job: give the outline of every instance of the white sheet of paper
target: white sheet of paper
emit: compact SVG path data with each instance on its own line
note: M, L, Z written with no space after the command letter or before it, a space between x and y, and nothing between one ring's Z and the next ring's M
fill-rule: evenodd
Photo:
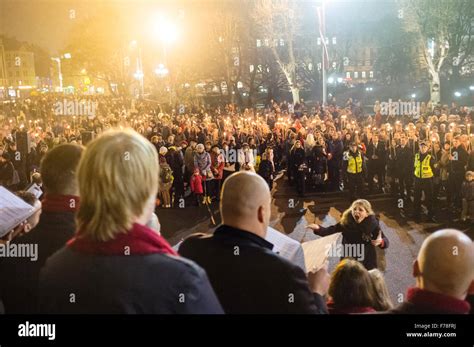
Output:
M36 210L34 207L28 204L5 188L0 185L0 237L4 236L16 226L25 220L32 215Z
M306 272L305 262L304 255L301 243L293 239L273 228L269 227L268 226L267 231L266 240L274 245L273 251L283 257L289 260L300 267Z
M311 241L305 242L302 245L307 272L315 272L319 270L324 264L327 260L332 246L336 244L338 240L342 233L336 233L334 234Z

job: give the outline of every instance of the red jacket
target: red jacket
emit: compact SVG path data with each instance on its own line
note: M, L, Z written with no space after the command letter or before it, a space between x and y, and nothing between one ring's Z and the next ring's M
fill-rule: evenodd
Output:
M191 191L196 194L203 194L202 180L202 176L200 175L193 175L192 174L190 183Z

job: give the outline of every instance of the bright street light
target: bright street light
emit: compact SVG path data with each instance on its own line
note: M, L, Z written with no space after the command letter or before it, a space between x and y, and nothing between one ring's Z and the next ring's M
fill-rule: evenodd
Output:
M142 80L142 79L144 76L143 72L141 70L137 70L134 74L134 77L138 80Z
M412 94L411 95L412 98L416 98L416 94L414 93Z
M159 64L158 68L155 69L155 73L160 77L165 77L169 72L169 71L163 64Z
M164 43L168 44L176 41L179 35L179 32L176 24L166 19L162 16L155 20L154 25L154 34Z
M461 97L462 94L458 91L456 91L455 93L454 91L454 96L459 97Z
M474 85L472 85L468 88L472 91L474 91Z
M327 83L331 83L330 84L334 82L334 78L333 77L329 77L327 81L329 82Z

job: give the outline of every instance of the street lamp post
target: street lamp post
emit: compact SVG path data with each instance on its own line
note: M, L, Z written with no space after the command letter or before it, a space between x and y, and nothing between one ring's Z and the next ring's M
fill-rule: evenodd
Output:
M61 67L61 60L64 59L69 59L71 58L71 54L69 53L65 53L64 55L57 57L52 57L51 59L56 62L57 62L58 66L58 70L59 86L60 92L63 92L63 77Z
M326 0L322 0L321 6L317 8L317 12L319 20L319 33L321 42L322 50L322 78L323 100L323 108L327 101L327 86L326 73L328 57L328 54L326 42L326 34L325 11L325 2Z
M323 0L322 5L322 16L321 14L322 20L322 34L323 32L322 45L323 48L322 53L322 68L323 90L323 108L325 104L326 106L327 100L327 90L326 69L326 64L327 50L325 36L326 38L325 17L325 4L324 0Z
M55 61L56 61L58 65L58 69L59 87L59 91L62 92L63 90L63 78L61 70L61 59L57 57L55 57L51 59Z

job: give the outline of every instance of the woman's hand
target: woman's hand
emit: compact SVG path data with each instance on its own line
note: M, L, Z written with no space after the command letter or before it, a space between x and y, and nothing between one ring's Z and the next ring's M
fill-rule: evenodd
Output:
M316 231L320 229L320 226L317 224L313 224L315 223L311 224L310 224L306 226L306 228L314 230L312 231L314 232L318 232Z
M379 231L377 238L375 240L371 240L371 244L375 246L381 246L383 242L382 235L381 231Z

